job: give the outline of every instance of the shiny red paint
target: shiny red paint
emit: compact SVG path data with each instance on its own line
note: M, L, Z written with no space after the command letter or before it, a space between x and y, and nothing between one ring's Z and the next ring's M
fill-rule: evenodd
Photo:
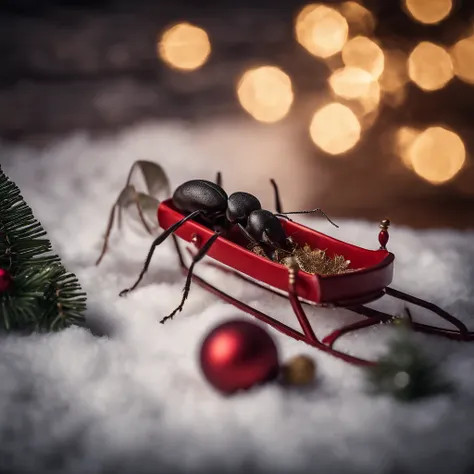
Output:
M349 273L327 276L313 275L300 270L297 282L296 291L299 297L314 303L342 306L350 306L375 300L383 295L383 291L392 282L394 255L386 250L369 250L335 239L295 222L280 219L286 232L297 243L301 245L308 244L313 248L325 249L329 255L341 254L351 262L349 267L354 270ZM288 269L283 265L262 257L247 249L239 233L231 232L228 238L219 237L208 253L210 257L236 270L282 291L288 291ZM186 242L192 242L199 248L214 234L212 230L197 222L189 220L174 233ZM171 199L161 203L158 209L158 220L161 227L165 230L185 217L174 208Z
M205 338L200 348L200 363L201 369L208 382L218 390L225 394L230 394L239 390L243 390L276 378L279 371L279 359L277 347L270 334L257 324L244 320L231 320L216 326Z

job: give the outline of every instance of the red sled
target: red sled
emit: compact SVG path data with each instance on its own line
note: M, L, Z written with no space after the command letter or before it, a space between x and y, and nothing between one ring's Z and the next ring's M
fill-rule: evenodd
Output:
M333 348L335 341L343 334L384 322L394 321L394 316L364 305L378 299L386 294L409 303L428 309L455 327L455 329L440 328L413 321L408 311L409 323L414 330L462 341L472 340L474 336L461 321L435 305L431 303L389 287L393 279L394 254L385 249L388 242L388 221L382 221L379 237L380 246L379 250L368 250L333 238L290 220L280 219L287 235L291 235L294 242L301 246L308 244L314 249L325 249L328 256L343 255L350 263L350 272L325 276L312 274L274 262L247 249L240 233L232 231L227 237L219 236L206 255L226 266L217 265L222 270L288 299L301 327L300 332L223 292L197 275L192 275L193 281L222 299L285 334L351 363L359 365L371 365L375 363L340 352ZM325 307L344 307L367 318L336 330L321 340L315 334L301 304L307 304ZM194 220L187 220L172 236L184 274L189 272L176 236L193 244L196 249L200 248L214 235L214 231ZM160 226L165 230L182 220L185 216L173 207L172 199L168 199L159 205L157 215Z

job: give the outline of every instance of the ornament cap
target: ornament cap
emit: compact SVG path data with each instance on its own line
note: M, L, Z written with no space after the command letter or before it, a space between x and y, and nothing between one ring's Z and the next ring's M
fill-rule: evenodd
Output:
M391 225L391 221L388 219L384 219L380 222L380 226L378 226L382 229L387 230L390 225Z

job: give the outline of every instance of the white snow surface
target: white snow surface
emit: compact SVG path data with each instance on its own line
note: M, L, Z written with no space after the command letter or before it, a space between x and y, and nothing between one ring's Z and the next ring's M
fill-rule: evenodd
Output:
M122 473L205 472L425 473L449 473L474 472L474 345L418 334L412 336L428 356L439 362L443 374L455 385L455 392L404 405L389 397L368 395L363 371L268 328L277 343L282 362L297 354L308 354L317 361L317 385L303 390L270 384L230 397L222 397L202 378L197 357L201 340L213 326L235 317L253 319L194 285L184 310L165 326L157 322L179 303L184 282L171 241L159 247L143 284L126 298L119 298L118 292L134 283L153 238L128 221L123 231L114 231L110 250L99 267L95 267L110 206L123 185L132 162L137 159L159 160L169 174L173 188L191 178L213 179L215 172L193 145L196 132L177 123L140 126L108 138L96 139L78 133L40 151L29 147L0 145L0 161L4 170L17 185L43 226L66 267L77 274L88 297L88 321L106 334L100 337L75 327L57 334L1 337L0 350L0 472ZM396 255L394 282L392 286L437 303L474 328L474 233L445 230L415 231L393 225L389 247ZM296 317L281 299L202 265L198 272L225 289L269 314L293 324ZM378 224L338 219L339 230L319 218L300 218L301 222L342 239L367 248L376 248ZM384 353L395 330L390 326L379 326L344 337L336 346L361 357L374 358ZM346 310L309 309L316 334L323 336L334 328L359 318ZM393 313L401 310L402 304L386 296L375 305ZM418 320L434 318L414 308L414 315Z

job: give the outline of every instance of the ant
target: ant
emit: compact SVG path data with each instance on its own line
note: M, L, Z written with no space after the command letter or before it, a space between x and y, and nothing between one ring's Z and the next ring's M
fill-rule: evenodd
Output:
M291 220L287 215L294 214L305 214L319 212L334 226L339 227L320 209L283 213L277 184L272 178L270 181L274 189L276 214L262 208L261 203L254 195L244 192L236 192L228 196L222 186L222 174L217 172L216 182L198 179L188 181L177 187L172 196L172 201L175 208L185 214L184 218L171 226L157 237L152 244L142 269L135 283L129 288L121 291L119 295L123 296L134 290L139 284L147 271L156 248L188 220L197 220L213 229L215 233L196 253L188 272L181 302L171 314L162 319L161 324L173 318L176 313L181 311L189 294L194 266L205 256L219 236L225 235L233 227L237 227L253 247L259 245L270 260L276 260L276 251L282 251L290 254L294 247L293 241L286 234L279 217ZM140 218L146 229L151 232L145 221L140 205L144 197L153 198L136 190L130 183L133 170L136 166L142 170L148 189L157 188L155 181L160 185L169 189L167 178L160 166L154 163L138 161L132 167L126 185L112 208L101 254L96 262L97 266L105 254L113 222L116 207L122 208L131 201L136 204ZM150 180L146 173L153 173L154 181ZM157 206L159 201L155 199Z

